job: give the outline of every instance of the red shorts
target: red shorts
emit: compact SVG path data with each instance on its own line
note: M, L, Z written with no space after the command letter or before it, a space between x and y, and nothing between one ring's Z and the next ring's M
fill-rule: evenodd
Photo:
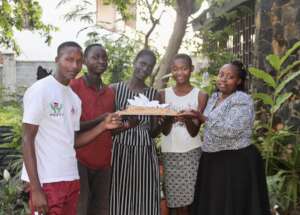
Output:
M48 207L48 211L47 215L76 215L77 213L77 206L79 197L80 189L80 184L79 180L76 180L72 181L68 181L49 183L44 183L42 187L42 189L44 192L47 198ZM34 210L33 208L31 209L32 215L34 215ZM31 203L31 198L30 201Z

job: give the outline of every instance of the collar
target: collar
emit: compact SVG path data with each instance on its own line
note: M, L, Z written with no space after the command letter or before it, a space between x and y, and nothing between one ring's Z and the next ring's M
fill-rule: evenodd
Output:
M106 87L102 82L102 87L98 90L94 85L93 86L85 73L83 76L83 79L84 83L88 88L92 89L92 90L97 92L102 95L103 94L104 94Z

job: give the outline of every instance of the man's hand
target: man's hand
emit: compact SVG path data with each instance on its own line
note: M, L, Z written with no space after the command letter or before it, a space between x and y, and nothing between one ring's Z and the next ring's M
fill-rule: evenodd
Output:
M105 118L103 123L104 123L105 130L106 129L114 129L118 128L122 126L121 118L118 114L112 113L113 114L108 114Z
M37 211L39 215L44 214L42 215L46 215L48 211L48 207L47 200L45 193L41 190L40 189L38 190L31 191L31 199L32 209L33 207L34 211Z

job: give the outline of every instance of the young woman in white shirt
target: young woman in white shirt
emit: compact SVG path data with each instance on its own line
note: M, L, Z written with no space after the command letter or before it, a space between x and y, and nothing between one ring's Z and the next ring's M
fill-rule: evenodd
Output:
M200 122L196 119L179 117L168 118L164 121L164 125L162 129L162 145L161 145L164 170L164 180L166 192L166 196L168 207L172 210L176 210L176 215L185 215L189 214L189 206L193 202L194 194L194 189L199 161L201 153L201 143L199 135ZM203 93L198 89L193 87L190 82L190 76L194 69L191 58L185 54L177 54L174 58L171 67L172 75L176 82L175 86L164 89L160 94L161 102L170 104L171 109L180 112L191 109L203 111L206 105L207 99L207 95Z

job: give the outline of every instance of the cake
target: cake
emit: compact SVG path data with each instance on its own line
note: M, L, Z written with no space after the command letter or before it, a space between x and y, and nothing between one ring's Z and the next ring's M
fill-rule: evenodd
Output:
M146 96L140 93L137 97L135 95L133 99L129 99L127 100L128 104L128 107L124 110L118 112L118 114L123 115L160 115L173 116L177 115L177 112L172 110L168 108L170 104L160 104L159 101L155 100L150 101Z
M159 115L172 116L176 116L178 113L175 111L171 110L167 108L157 107L152 107L134 106L130 106L126 109L118 112L118 114L123 115Z

